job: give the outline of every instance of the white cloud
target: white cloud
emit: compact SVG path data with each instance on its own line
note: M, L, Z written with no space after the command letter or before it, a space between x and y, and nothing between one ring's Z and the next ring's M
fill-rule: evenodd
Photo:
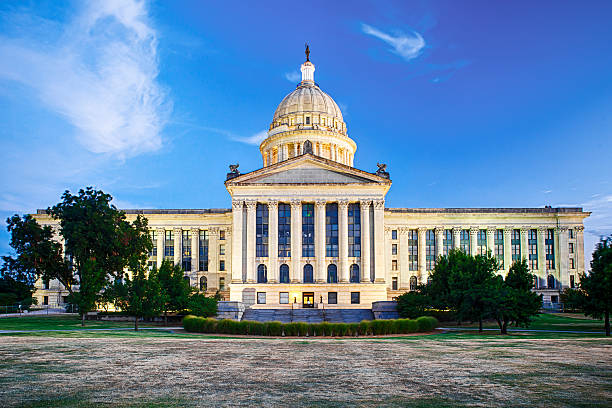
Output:
M267 130L263 130L251 136L247 137L232 137L232 139L243 143L254 145L260 145L263 140L267 137Z
M298 71L294 70L295 71L288 72L284 74L285 79L293 83L297 83L301 81L301 75Z
M161 133L171 109L171 104L164 89L158 84L157 35L149 23L145 2L136 0L102 0L90 2L57 33L48 33L48 38L55 38L49 46L47 37L33 38L0 37L0 77L21 83L31 88L36 96L48 109L64 118L78 130L77 135L79 142L89 151L99 154L109 154L124 158L145 152L158 150L162 145Z
M424 39L418 32L414 31L408 34L400 32L395 33L395 35L388 34L376 28L364 23L361 24L362 31L366 34L371 35L383 41L393 47L389 50L398 55L407 61L417 58L421 53L426 44Z

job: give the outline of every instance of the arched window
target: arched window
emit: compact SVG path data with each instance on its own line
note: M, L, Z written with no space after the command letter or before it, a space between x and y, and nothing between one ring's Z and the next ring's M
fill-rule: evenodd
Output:
M359 270L360 272L359 266L356 264L352 264L350 267L350 278L349 276L350 283L359 283L360 279L360 275Z
M264 264L260 264L257 269L257 283L267 283L267 269L265 265Z
M306 264L303 269L303 282L306 283L312 283L314 282L313 275L313 268L311 264Z
M409 283L410 285L410 289L411 291L415 291L417 288L417 277L415 276L411 276L410 279Z
M549 290L550 289L554 289L555 287L555 279L553 275L548 275L547 282Z
M190 277L185 275L183 279L184 279L184 280L187 284L188 285L190 286L191 285L190 278Z
M282 264L280 267L280 283L289 283L289 268L287 264Z
M205 292L207 289L207 278L204 276L203 275L200 279L200 291Z
M327 283L336 283L338 282L337 271L337 267L335 264L331 264L328 266L327 275Z

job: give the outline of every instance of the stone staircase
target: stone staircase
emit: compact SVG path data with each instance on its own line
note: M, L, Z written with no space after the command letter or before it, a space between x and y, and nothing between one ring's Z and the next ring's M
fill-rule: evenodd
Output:
M345 323L357 323L363 320L374 320L373 312L369 309L306 309L302 308L298 309L257 309L247 308L242 316L242 320L248 320L265 322L268 321L279 321L284 323L295 322L318 323L324 322Z

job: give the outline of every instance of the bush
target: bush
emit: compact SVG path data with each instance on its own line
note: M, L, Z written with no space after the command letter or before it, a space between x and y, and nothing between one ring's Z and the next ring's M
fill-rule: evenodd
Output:
M371 330L370 321L364 320L358 324L358 334L362 336L366 336L370 334L371 332Z
M357 323L352 323L348 324L348 329L347 334L348 336L352 336L354 337L359 335L359 324Z
M217 301L213 298L207 297L200 293L193 293L189 298L188 303L188 307L190 311L190 314L198 316L207 317L211 317L216 316L217 312Z
M268 322L268 335L273 336L281 336L282 334L282 323L277 321L271 321L273 322Z
M421 332L427 332L433 330L438 324L438 322L436 318L429 316L424 316L417 318L416 321L418 325L418 331Z

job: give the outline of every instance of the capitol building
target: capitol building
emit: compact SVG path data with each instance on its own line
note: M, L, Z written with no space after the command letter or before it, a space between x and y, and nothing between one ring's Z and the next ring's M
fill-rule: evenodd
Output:
M583 220L590 215L581 208L391 208L385 207L385 197L393 182L383 163L374 173L352 167L358 145L350 137L339 105L315 83L315 66L308 58L301 66L302 80L279 104L272 118L266 138L261 144L262 168L242 173L238 166L232 166L224 183L231 198L231 209L152 209L124 210L130 220L142 213L148 220L154 247L149 258L150 267L167 259L182 266L191 285L210 295L219 292L226 300L241 302L251 308L371 308L373 302L391 300L427 281L438 257L456 248L471 254L490 252L499 260L500 274L506 274L514 261L525 258L534 276L534 290L544 295L544 302L558 302L561 289L577 285L580 274L585 272L584 258ZM37 283L39 304L62 305L68 292L56 281ZM40 224L57 226L57 222L40 209L35 216Z

